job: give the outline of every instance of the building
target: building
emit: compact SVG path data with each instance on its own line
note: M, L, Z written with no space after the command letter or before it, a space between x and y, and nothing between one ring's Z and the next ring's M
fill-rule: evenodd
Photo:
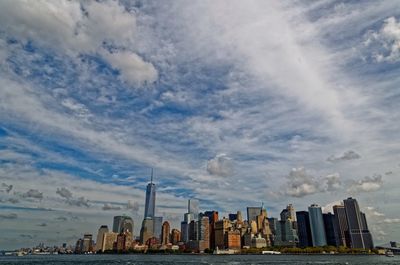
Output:
M93 250L93 245L92 234L84 234L84 237L82 241L81 242L82 244L80 250L81 253L85 253L92 252Z
M225 235L231 227L231 222L227 219L224 218L224 219L216 221L215 224L215 247L217 247L220 249L224 249L226 245L225 242Z
M171 234L171 242L173 245L177 245L181 240L181 232L177 229L172 229Z
M225 233L224 238L225 243L224 248L229 249L235 249L240 250L241 248L241 235L239 231L235 230L230 230Z
M134 223L132 218L128 216L114 216L113 223L113 232L118 233L123 233L128 231L133 234L134 228Z
M168 221L165 221L162 226L161 240L161 244L164 245L166 245L170 243L170 225Z
M292 204L288 204L285 210L284 208L280 214L281 220L285 220L290 219L292 221L296 221L296 214L294 208Z
M358 202L354 199L350 197L350 198L344 200L344 205L346 213L349 234L350 244L351 248L356 248L369 249L373 248L373 243L372 236L368 228L367 222L364 213L360 212Z
M163 222L163 217L153 217L153 235L155 237L160 241L161 241L162 226Z
M237 214L230 213L228 216L228 219L231 221L236 221L237 219Z
M210 231L209 226L210 228L209 219L207 216L202 216L199 218L198 225L198 234L197 232L199 242L198 247L200 252L205 252L203 251L210 248Z
M267 243L265 238L261 237L261 235L256 236L258 237L252 237L251 242L251 247L254 248L262 248L267 247Z
M103 238L103 240L101 250L103 252L113 250L114 244L117 240L118 233L110 232L106 232L108 233L104 233Z
M197 219L199 214L199 201L195 199L189 199L188 202L188 213L192 214L193 215L193 219Z
M142 227L140 233L140 241L143 245L144 244L148 241L148 239L153 237L154 235L154 223L152 218L148 217L144 219L142 223Z
M247 220L250 225L251 221L257 221L257 217L260 213L262 209L262 207L247 207Z
M218 221L219 217L218 211L208 211L204 212L204 216L207 216L209 219L209 224L210 238L209 236L210 241L209 246L210 244L210 249L215 249L215 223Z
M101 251L102 249L104 237L104 234L109 232L108 227L107 225L102 225L98 230L98 232L96 240L96 244L95 251Z
M144 218L151 217L149 218L153 218L155 215L155 211L156 191L156 187L154 183L153 182L153 171L152 169L151 177L151 181L152 182L148 183L146 190L145 209Z
M189 241L197 241L198 239L198 221L194 220L192 220L189 224Z
M339 245L339 240L338 233L335 223L336 225L335 215L331 213L324 213L323 215L323 219L326 237L327 243L327 245L332 246L338 247Z
M313 246L323 246L327 245L326 237L323 219L321 207L316 204L312 204L308 209L309 211L309 215L311 232L312 238Z
M117 238L115 246L115 250L119 252L124 251L128 250L127 249L126 247L127 243L127 238L125 234L123 233L121 233L117 235Z
M297 213L296 211L297 224L298 228L299 244L300 247L308 247L313 245L312 243L312 239L310 223L309 214L307 211L298 211Z
M337 231L339 243L340 246L350 246L350 241L348 227L347 218L345 209L343 205L335 205L334 207L333 205L333 210L335 217L335 226Z

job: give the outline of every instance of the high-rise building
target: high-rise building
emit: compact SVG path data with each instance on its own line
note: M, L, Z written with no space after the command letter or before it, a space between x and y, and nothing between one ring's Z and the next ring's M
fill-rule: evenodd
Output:
M347 218L345 209L343 205L335 205L334 207L333 205L333 210L335 217L335 225L337 232L340 246L350 246L350 241L348 227Z
M313 246L323 246L327 245L326 237L321 207L315 204L313 204L308 208L309 212L310 224L312 238Z
M313 245L312 243L312 239L310 223L309 214L307 211L299 211L297 212L296 213L298 229L299 243L300 248L301 247L308 247Z
M288 204L286 208L282 210L280 214L281 220L285 220L290 219L292 221L296 221L296 214L294 208L292 204Z
M91 252L93 249L93 245L92 234L84 234L84 237L82 243L81 252L84 253Z
M347 220L348 224L349 232L350 243L352 248L358 248L369 249L373 248L373 242L372 237L368 228L366 219L364 214L360 212L358 202L354 199L350 197L350 198L344 200L344 205L346 212Z
M108 227L107 225L103 225L99 228L96 241L95 250L96 252L101 250L103 245L104 235L104 234L109 232Z
M209 224L210 238L209 236L210 244L209 242L210 249L215 249L215 224L218 220L219 219L218 215L218 211L208 211L204 212L204 216L207 216L209 219Z
M113 250L114 244L117 240L118 233L110 232L108 232L104 234L103 239L103 243L101 249L102 252L109 251L109 250Z
M327 245L332 246L338 247L339 245L339 241L337 228L335 224L336 224L336 218L334 214L330 213L324 213L323 215L323 219L324 223Z
M168 221L165 221L162 226L161 245L166 245L170 243L170 225Z
M151 181L152 182L148 183L146 190L145 208L144 217L146 218L148 217L153 218L155 215L155 211L156 191L156 187L154 183L153 182L153 171L152 169L151 177Z
M157 238L160 242L161 240L161 236L163 220L163 217L156 217L156 216L152 218L153 220L153 226L154 224L153 231L153 236Z
M251 221L257 221L257 217L260 213L262 209L262 207L247 207L247 220L250 225Z
M197 219L198 218L199 210L199 201L195 199L189 199L188 202L188 213L193 214L193 219Z
M199 243L199 251L202 252L206 249L209 249L210 247L210 233L209 229L210 225L209 222L209 218L206 216L201 216L200 218L199 216L198 227L198 234L197 232Z
M223 246L227 249L240 249L241 247L241 235L239 231L235 230L229 230L231 231L227 231L224 235L224 239L225 245Z
M127 216L114 216L113 223L113 232L117 233L121 233L128 232L128 231L133 234L134 224L133 220L131 217Z
M142 227L140 233L140 240L142 244L145 244L149 238L155 237L154 236L154 223L152 218L148 217L144 219L142 223Z
M234 221L237 220L237 214L230 213L228 216L228 218L230 221Z
M177 245L181 240L181 232L177 229L172 229L171 234L171 242L173 245Z
M198 221L194 220L192 220L189 224L189 241L197 241L198 239Z
M220 249L224 249L225 247L225 234L231 227L231 222L227 219L224 218L224 219L216 221L215 224L215 247L217 247Z

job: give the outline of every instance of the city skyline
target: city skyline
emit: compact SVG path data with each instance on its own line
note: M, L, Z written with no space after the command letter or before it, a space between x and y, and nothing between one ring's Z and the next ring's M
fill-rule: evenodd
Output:
M400 239L400 220L398 194L400 187L400 109L398 105L400 66L400 2L387 0L379 1L278 1L274 2L258 1L196 0L188 2L178 0L154 1L103 0L99 1L39 1L4 0L0 2L0 235L0 249L32 245L37 242L72 243L85 232L95 234L100 224L106 224L111 232L113 216L131 216L134 235L139 235L146 214L157 222L168 221L171 229L180 228L184 212L188 220L192 218L191 212L214 211L227 218L241 210L243 219L247 218L247 207L255 207L252 216L257 224L257 207L266 206L269 216L281 217L282 206L293 204L296 210L306 211L313 202L321 206L322 213L338 203L338 198L355 197L359 202L375 244ZM157 194L153 201L151 184L146 206L146 186L151 177L153 168ZM354 229L353 237L361 236L362 241L369 241L360 221ZM335 209L345 226L342 207ZM278 227L290 230L290 222L284 221Z

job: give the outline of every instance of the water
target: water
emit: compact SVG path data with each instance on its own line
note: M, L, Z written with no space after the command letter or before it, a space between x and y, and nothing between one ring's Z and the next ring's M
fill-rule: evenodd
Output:
M400 255L393 258L382 256L373 256L325 255L270 255L228 255L224 256L208 255L90 255L86 256L80 255L66 255L52 256L35 256L13 257L0 257L0 264L7 264L11 265L18 264L63 265L71 264L76 265L103 264L118 264L131 265L152 264L156 265L189 264L217 265L222 264L234 265L247 264L253 265L264 264L282 265L286 264L295 265L317 265L321 264L336 265L382 265L380 264L389 265L400 264Z

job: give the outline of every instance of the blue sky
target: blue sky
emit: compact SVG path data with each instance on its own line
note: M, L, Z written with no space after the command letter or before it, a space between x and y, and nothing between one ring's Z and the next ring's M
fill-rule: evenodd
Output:
M0 1L0 232L0 249L31 245L42 241L51 244L72 243L85 232L95 233L101 224L111 225L113 215L124 214L132 215L137 233L143 216L144 190L153 167L157 186L157 212L177 227L184 213L187 198L199 198L201 210L217 209L222 215L265 203L270 215L275 216L290 202L300 211L313 203L328 207L349 196L355 196L366 213L376 243L399 239L399 220L397 196L400 186L399 135L400 3L396 1L280 1L275 3L262 1L97 1L5 1Z

